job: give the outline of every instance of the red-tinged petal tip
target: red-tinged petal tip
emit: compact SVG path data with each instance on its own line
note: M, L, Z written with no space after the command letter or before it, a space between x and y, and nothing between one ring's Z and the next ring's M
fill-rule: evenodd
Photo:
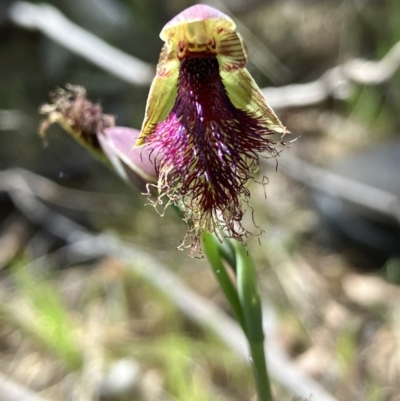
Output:
M207 5L199 4L188 8L183 11L176 16L165 25L161 33L163 36L163 32L173 27L183 24L199 21L203 21L215 19L220 19L230 21L234 27L234 22L227 15L216 9Z

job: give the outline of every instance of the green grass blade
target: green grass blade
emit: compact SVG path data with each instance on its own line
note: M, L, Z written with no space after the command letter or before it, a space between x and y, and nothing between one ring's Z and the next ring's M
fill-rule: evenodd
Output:
M252 361L252 365L258 394L259 401L272 401L272 396L270 382L267 371L264 349L264 336L262 324L262 308L258 290L256 273L254 264L252 259L249 255L247 249L235 240L234 246L236 253L236 262L237 276L238 294L244 316L245 333L249 343Z
M237 319L237 320L244 331L244 318L239 299L237 290L228 274L224 265L223 266L220 250L220 244L218 239L212 233L203 232L201 241L204 254L209 262L213 272L218 281L220 286L231 306Z

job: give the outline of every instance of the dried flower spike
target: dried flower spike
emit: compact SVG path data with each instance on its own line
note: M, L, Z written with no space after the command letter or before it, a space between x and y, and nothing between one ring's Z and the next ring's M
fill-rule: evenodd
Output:
M243 42L232 20L224 14L209 6L197 5L184 10L166 25L159 36L165 43L162 49L155 77L150 90L144 123L136 146L147 144L159 155L155 161L158 174L158 190L161 198L167 196L169 200L180 207L189 226L189 232L193 240L192 251L196 250L202 230L216 233L220 238L226 236L242 241L249 233L241 224L245 206L248 202L250 194L247 184L258 168L260 153L264 152L271 157L278 155L275 145L283 144L282 137L287 131L269 106L257 85L245 68L247 57Z
M65 89L58 88L50 94L51 103L43 105L40 109L40 113L46 115L40 126L40 134L43 138L51 124L57 123L75 139L96 157L111 167L125 180L146 191L148 183L153 183L158 180L154 166L149 159L149 154L141 149L132 149L132 143L139 137L139 131L132 128L114 126L114 116L103 114L101 105L92 103L87 97L85 89L79 86L67 84Z
M40 114L47 115L46 119L42 121L39 130L39 134L44 138L47 130L51 124L57 123L80 143L94 153L100 155L101 153L100 145L96 134L108 127L112 127L115 125L114 116L103 114L100 104L94 104L87 99L85 89L80 86L67 84L65 89L58 88L50 94L51 103L43 105L39 110Z

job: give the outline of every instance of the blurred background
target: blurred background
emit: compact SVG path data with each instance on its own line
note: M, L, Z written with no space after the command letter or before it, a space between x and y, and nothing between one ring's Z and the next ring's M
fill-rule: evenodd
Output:
M250 369L241 356L205 322L196 321L151 274L146 273L154 264L182 284L197 301L207 299L229 318L230 312L205 261L190 258L187 252L176 251L186 229L170 209L162 219L152 207L145 206L146 198L128 186L57 127L50 128L46 140L38 137L39 107L48 101L49 92L68 83L84 86L90 100L101 103L104 112L117 116L117 125L140 128L150 82L138 72L125 79L102 68L82 56L82 47L68 24L52 23L58 9L66 18L111 45L147 63L141 67L151 76L162 45L158 35L165 23L194 2L183 0L55 0L48 3L28 2L0 1L0 400L255 400ZM266 199L261 185L251 186L258 224L266 231L259 240L250 238L249 245L256 260L261 289L270 318L271 343L280 348L287 371L301 372L311 384L305 395L290 378L273 381L277 400L290 400L294 394L317 401L400 401L400 90L400 2L396 0L222 0L208 3L233 17L247 44L250 56L249 69L285 126L299 139L281 155L278 165L262 162L260 177L267 174ZM101 233L118 240L116 247L105 250L96 241ZM319 384L326 393L315 396ZM278 376L271 366L271 376Z

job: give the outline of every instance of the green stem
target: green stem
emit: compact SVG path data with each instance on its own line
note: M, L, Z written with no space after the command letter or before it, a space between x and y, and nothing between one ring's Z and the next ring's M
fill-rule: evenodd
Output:
M217 240L218 241L219 251L221 255L221 256L230 266L235 275L236 275L236 255L235 250L233 246L229 240L225 240L221 243Z
M247 249L235 240L234 245L236 253L237 284L238 288L238 294L244 316L245 333L249 343L253 369L259 401L273 401L270 383L266 366L266 361L264 349L264 334L262 326L262 308L258 290L256 273L253 261L249 255Z
M204 254L208 260L215 276L216 277L225 296L229 302L238 322L245 332L245 327L244 318L238 295L237 291L222 262L221 255L221 245L215 235L203 231L201 241Z
M253 374L255 379L259 401L271 401L273 400L270 382L267 370L264 349L264 342L249 342L252 361Z

